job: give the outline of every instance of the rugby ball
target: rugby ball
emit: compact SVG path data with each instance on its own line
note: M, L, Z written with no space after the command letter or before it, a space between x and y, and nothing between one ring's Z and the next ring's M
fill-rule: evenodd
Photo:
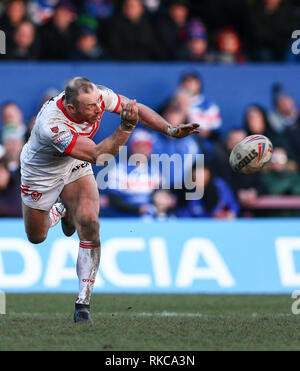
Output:
M261 169L271 158L273 150L273 146L270 140L266 136L260 135L252 135L245 138L237 144L233 148L230 155L229 162L231 167L235 172L246 175L255 173Z

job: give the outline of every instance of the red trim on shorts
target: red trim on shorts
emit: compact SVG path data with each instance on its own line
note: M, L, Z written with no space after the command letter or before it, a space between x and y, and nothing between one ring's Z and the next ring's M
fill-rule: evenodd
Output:
M75 123L82 124L85 122L83 121L77 121L70 117L67 112L65 108L62 103L62 99L63 100L65 96L64 95L58 100L57 101L57 106L64 114L70 121Z
M28 190L29 192L30 187L25 185L22 185L21 183L20 188L21 188L21 192L25 195L29 195Z
M112 111L115 113L116 113L120 105L121 101L119 94L116 94L118 98L118 101L116 106L114 110Z
M70 153L73 149L77 140L78 136L79 135L73 135L72 141L71 141L69 145L64 152L66 154L70 154Z

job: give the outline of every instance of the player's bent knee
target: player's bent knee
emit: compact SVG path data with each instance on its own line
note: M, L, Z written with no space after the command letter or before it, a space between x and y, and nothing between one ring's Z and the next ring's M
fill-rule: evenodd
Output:
M28 239L31 243L36 244L42 243L46 239L47 235L48 234L43 235L39 235L27 234Z

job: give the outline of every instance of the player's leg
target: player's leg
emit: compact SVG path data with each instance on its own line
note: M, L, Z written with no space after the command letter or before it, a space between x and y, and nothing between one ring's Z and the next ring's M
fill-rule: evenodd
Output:
M25 229L28 238L30 242L35 243L39 243L43 242L46 238L50 226L49 215L49 211L45 211L31 208L26 205L22 203L23 216L25 225Z
M93 175L87 175L76 180L66 185L61 193L61 197L69 213L71 214L73 223L77 230L78 236L80 240L78 257L77 262L77 273L79 281L79 294L76 302L75 321L90 321L89 312L89 307L91 295L100 261L100 247L99 224L99 207L100 209L99 195L96 182Z
M41 183L41 179L36 179L35 183L33 179L26 178L22 178L21 189L22 205L23 217L26 231L29 241L36 244L43 242L46 239L49 228L55 226L65 214L65 207L60 203L56 203L58 199L59 195L63 188L64 183L60 178L56 181L48 178L47 183L42 186L36 183Z
M32 208L26 205L22 201L22 209L24 222L25 226L25 230L28 238L31 243L37 244L42 242L46 239L49 228L55 226L64 215L64 205L55 204L50 210L41 210Z
M69 212L69 209L68 211L65 204L65 212L64 216L61 220L62 224L62 229L64 233L67 237L69 237L73 235L76 229L74 223L73 218L71 212Z

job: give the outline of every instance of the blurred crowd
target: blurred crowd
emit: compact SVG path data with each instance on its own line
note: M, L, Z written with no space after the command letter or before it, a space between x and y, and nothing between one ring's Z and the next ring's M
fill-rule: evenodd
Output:
M125 161L121 161L121 154L114 175L112 185L108 180L106 190L100 190L101 208L100 215L108 217L140 217L160 220L185 217L198 218L204 217L221 218L272 216L299 216L299 211L286 208L276 209L258 209L254 207L257 200L263 195L275 196L300 195L300 115L294 99L282 86L276 84L270 89L273 99L273 109L269 111L256 102L250 102L245 109L242 126L228 128L226 135L220 135L223 126L222 117L218 104L204 94L202 77L192 69L183 73L176 89L157 111L172 125L188 122L196 122L200 124L200 132L181 139L175 139L150 130L139 124L128 141ZM20 152L24 144L28 139L34 123L34 117L25 124L22 112L15 102L9 101L1 105L1 119L2 125L0 145L0 217L21 217L20 182ZM261 134L266 136L273 142L274 150L271 160L260 172L247 176L234 173L229 164L229 155L234 146L245 137L254 134ZM186 154L192 156L192 161L181 162L182 166L170 165L171 172L167 174L159 167L152 166L153 154L172 156L176 155L183 159ZM204 194L202 198L190 199L186 196L188 192L203 191L204 187ZM41 104L59 93L51 88L45 94ZM197 154L204 154L204 168L196 159ZM192 189L185 181L187 175L192 182ZM98 172L97 178L98 186L102 189L100 177ZM166 184L165 176L171 174ZM133 162L133 154L137 161ZM130 156L131 162L126 161Z
M261 62L280 61L289 61L298 62L300 54L296 55L291 52L292 32L300 26L300 0L126 0L3 0L0 5L0 29L6 33L7 43L7 54L0 59L15 60L78 60L97 61L101 60L148 61L197 61L207 63L243 63L247 61Z

